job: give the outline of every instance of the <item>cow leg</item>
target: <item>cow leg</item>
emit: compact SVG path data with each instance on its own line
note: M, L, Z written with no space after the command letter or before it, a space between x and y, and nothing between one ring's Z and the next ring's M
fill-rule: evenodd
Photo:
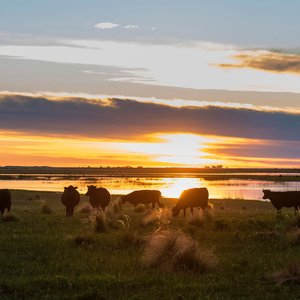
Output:
M295 208L295 215L297 215L298 210L298 206L293 207Z
M190 207L191 213L193 216L193 207Z
M184 218L186 215L186 209L184 209Z
M1 221L3 217L3 214L4 210L1 210Z
M156 208L155 207L155 202L153 200L152 205L152 209Z

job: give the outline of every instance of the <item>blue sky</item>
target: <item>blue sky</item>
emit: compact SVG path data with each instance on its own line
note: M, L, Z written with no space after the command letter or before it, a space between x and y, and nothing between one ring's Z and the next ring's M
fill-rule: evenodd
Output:
M140 27L138 34L118 29L108 34L114 38L131 38L137 35L146 37L201 40L222 43L230 43L250 47L260 46L265 47L277 47L281 48L298 47L297 37L300 33L300 21L298 15L300 8L300 1L292 0L285 1L273 0L254 0L250 1L228 0L168 1L164 0L157 1L123 1L119 0L103 1L90 0L84 1L68 1L64 0L42 1L33 0L23 1L10 0L2 4L0 14L0 28L2 32L40 35L45 36L84 37L95 38L103 36L108 37L107 32L98 32L92 25L101 22L112 22L124 25L135 24ZM155 33L148 29L152 27L158 28Z

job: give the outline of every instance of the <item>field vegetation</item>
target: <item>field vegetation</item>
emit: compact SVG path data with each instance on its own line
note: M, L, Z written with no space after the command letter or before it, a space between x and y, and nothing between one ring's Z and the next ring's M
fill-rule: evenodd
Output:
M164 209L152 211L149 207L140 206L136 209L128 203L120 209L117 196L113 196L113 201L106 214L93 211L89 205L87 197L82 195L80 204L75 210L73 218L66 218L64 208L60 201L60 193L24 191L12 191L13 202L11 214L5 216L0 224L0 299L298 299L300 292L300 216L294 216L294 209L284 209L281 215L277 215L275 210L269 202L240 200L210 200L214 207L207 213L197 212L192 216L173 218L169 210L175 203L176 199L163 199Z

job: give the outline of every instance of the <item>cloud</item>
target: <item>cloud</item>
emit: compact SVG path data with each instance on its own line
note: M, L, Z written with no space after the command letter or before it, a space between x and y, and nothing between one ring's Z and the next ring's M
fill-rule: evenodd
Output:
M66 98L33 97L20 95L1 95L0 100L0 129L5 130L32 132L46 134L78 136L97 138L126 139L139 137L155 133L176 133L180 132L207 135L267 140L273 140L300 141L299 129L300 125L300 114L260 111L249 109L210 106L204 107L173 107L160 104L144 103L132 100L108 99L91 99L70 97Z
M101 22L103 23L98 23L94 25L95 28L100 29L111 29L115 28L119 26L119 24L108 22Z
M138 25L125 25L124 28L127 29L138 29L139 28Z
M251 52L247 52L235 55L236 56L232 57L240 62L233 64L227 63L217 65L222 68L249 68L267 71L279 73L291 73L300 75L300 55L292 54L279 53L267 51L253 51Z

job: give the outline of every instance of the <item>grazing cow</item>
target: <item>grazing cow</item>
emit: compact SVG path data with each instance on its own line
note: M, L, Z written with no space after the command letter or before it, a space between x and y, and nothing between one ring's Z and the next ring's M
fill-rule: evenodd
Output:
M1 220L3 215L3 214L6 208L8 212L10 212L11 204L11 194L9 190L7 189L0 189L0 204Z
M184 217L186 214L186 210L189 206L193 215L193 208L196 207L201 207L204 211L208 206L208 202L209 194L207 188L192 188L190 189L184 190L181 194L177 203L173 208L172 211L174 217L178 216L181 209L184 211Z
M278 213L281 212L282 207L294 207L296 215L300 205L300 191L293 191L277 192L273 192L269 190L263 190L264 196L263 194L263 199L270 199L272 205L276 208Z
M122 205L126 202L132 203L135 207L139 204L148 204L152 203L152 209L154 208L156 203L157 203L159 207L163 207L162 203L160 202L161 192L157 190L138 190L130 193L121 197Z
M78 191L77 192L77 187L73 187L71 184L69 187L65 187L64 190L64 191L61 196L61 200L62 204L66 207L66 217L73 216L74 208L79 204L80 200L80 195Z
M93 208L97 208L98 210L101 206L101 208L104 212L106 206L109 204L110 200L110 194L108 190L104 188L101 187L97 188L96 186L92 185L88 186L87 185L88 190L86 194L86 196L89 196L89 201Z

